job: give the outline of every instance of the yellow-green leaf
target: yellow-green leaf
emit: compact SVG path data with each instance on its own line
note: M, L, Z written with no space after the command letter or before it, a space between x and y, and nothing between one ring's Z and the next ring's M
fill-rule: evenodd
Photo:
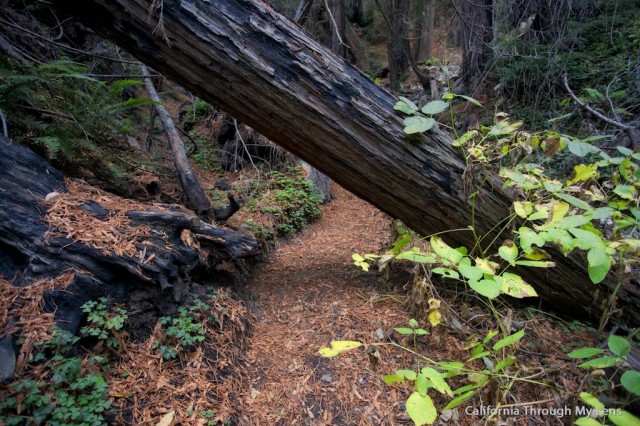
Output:
M499 256L508 262L512 264L514 263L518 256L518 249L516 245L510 240L506 240L502 246L498 250Z
M449 261L454 264L458 264L464 256L462 253L446 244L439 236L434 236L430 238L430 243L435 252L442 258Z
M640 426L640 419L629 412L624 410L610 410L607 416L609 420L616 426Z
M593 395L589 393L585 392L581 392L579 396L580 399L588 405L592 407L597 409L598 411L603 412L605 408L604 404L603 404Z
M330 358L336 356L340 354L359 347L362 346L362 343L357 341L330 341L330 347L324 347L319 350L320 355L324 357Z
M433 424L437 417L437 412L432 400L428 395L422 396L417 392L413 392L406 401L406 410L409 416L416 426L422 426L426 424Z
M574 167L574 173L571 179L570 178L567 182L568 185L572 185L573 183L587 181L598 177L597 168L598 168L597 164L583 165L585 164L580 164Z
M428 318L429 323L434 327L440 324L442 315L441 314L438 310L434 310L429 313Z
M518 298L531 297L536 297L537 294L533 287L527 283L519 276L515 274L505 272L500 276L493 277L495 278L493 279L501 285L501 292L510 296Z
M533 211L533 206L531 202L527 201L525 202L515 202L513 203L514 209L517 215L522 218L525 218L530 215Z

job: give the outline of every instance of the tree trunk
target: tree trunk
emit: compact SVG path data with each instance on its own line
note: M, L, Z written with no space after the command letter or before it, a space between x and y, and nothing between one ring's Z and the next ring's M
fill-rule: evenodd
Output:
M488 58L489 48L493 39L492 20L493 22L492 5L493 0L462 0L460 6L457 10L460 17L463 30L463 46L462 79L466 91L473 92L479 84Z
M151 9L149 0L58 0L58 6L77 15L90 27L127 49L141 60L207 101L220 107L328 175L343 186L424 235L451 229L467 228L472 222L471 203L464 179L465 163L451 145L451 137L439 131L412 138L405 137L401 117L393 113L394 97L311 37L302 29L259 0L229 0L222 2L203 2L199 0L164 0L162 9ZM548 270L522 269L517 272L535 286L542 298L565 313L595 318L603 311L594 301L594 292L599 291L599 301L613 286L613 280L597 286L591 284L586 271L586 259L580 255L564 257L558 250L549 247L558 266ZM512 197L491 177L477 193L473 222L478 233L487 233L502 220L511 207ZM626 308L623 318L634 324L640 323L640 296L636 286L624 286L617 305ZM473 246L473 237L469 231L442 234L448 244Z
M414 58L416 62L420 63L432 58L432 49L435 14L435 0L418 0L419 4L416 29L414 39L416 40L414 52L415 52Z
M387 40L389 76L389 81L390 89L396 92L400 90L400 78L409 66L408 57L410 53L408 37L408 21L409 1L405 0L388 0L387 14L388 20L389 32Z
M327 12L329 16L329 22L330 24L328 44L332 51L341 57L346 58L346 54L345 31L345 25L346 21L345 16L345 7L344 0L327 0L326 3L328 6Z
M190 164L184 148L184 145L173 122L173 121L164 107L152 81L149 70L145 65L141 64L141 70L144 77L144 81L151 100L157 103L154 106L164 129L173 157L177 175L183 191L187 199L189 207L200 216L211 220L215 219L209 199L204 192Z
M43 295L46 312L53 312L61 327L73 333L77 332L83 315L82 306L86 301L108 296L118 303L136 303L137 324L144 323L150 333L158 316L173 314L174 310L199 283L230 284L241 278L244 268L238 259L259 254L258 246L254 237L209 225L188 211L172 210L167 206L139 205L89 187L86 191L69 194L63 175L31 150L0 136L0 279L6 279L16 286L25 287L40 279L55 279L67 274L74 274L67 288L54 288ZM0 364L11 363L12 351L0 350ZM14 372L2 369L4 379ZM146 330L136 329L134 333L144 334Z

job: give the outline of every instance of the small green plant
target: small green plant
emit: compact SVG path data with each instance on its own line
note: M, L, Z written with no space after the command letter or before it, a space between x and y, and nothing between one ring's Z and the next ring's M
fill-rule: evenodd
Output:
M420 327L418 321L412 318L408 323L409 327L397 327L393 329L397 332L402 335L412 336L413 340L413 346L414 348L418 345L416 340L418 336L428 335L428 331Z
M397 370L392 374L383 376L382 380L390 386L396 383L411 382L414 390L406 400L406 412L417 426L434 423L438 415L438 411L430 395L431 390L452 398L443 410L453 409L467 401L492 380L496 382L504 388L509 388L513 382L519 380L517 373L509 375L508 368L515 364L515 347L524 336L524 329L491 343L493 339L498 335L499 331L490 331L483 340L473 342L466 348L472 350L471 355L465 362L453 361L435 361L415 351L396 343L368 343L367 347L390 346L412 354L417 359L417 368ZM330 358L365 345L360 341L332 341L328 347L324 347L319 350L320 355ZM420 328L416 320L409 320L409 327L399 327L394 329L400 334L413 336L426 335L427 331ZM452 390L447 381L454 376L466 375L468 384ZM482 360L485 368L479 370L475 365L475 360Z
M108 347L118 347L120 344L118 339L119 334L128 318L127 310L119 306L114 306L110 311L108 307L108 299L104 297L97 300L86 302L82 307L83 312L87 313L87 325L83 326L80 330L81 335L87 337L91 336L104 341Z
M181 350L189 350L205 340L206 336L206 323L217 323L217 317L211 314L209 305L196 298L189 306L179 306L176 316L165 316L160 318L160 323L165 330L164 342L156 341L154 344L154 348L158 349L165 360L168 360L177 358Z
M38 366L39 378L25 378L8 386L8 396L0 404L0 423L8 425L21 425L44 424L57 426L70 425L107 425L104 414L109 411L111 403L108 397L108 387L100 371L108 367L108 359L98 356L89 357L86 366L80 356L67 357L68 353L79 339L64 330L54 327L51 331L52 339L37 343L36 347L40 350L29 362L30 366Z

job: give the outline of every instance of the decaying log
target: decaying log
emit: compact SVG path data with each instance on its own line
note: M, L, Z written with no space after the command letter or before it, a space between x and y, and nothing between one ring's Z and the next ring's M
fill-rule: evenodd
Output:
M135 299L150 312L137 312L157 319L158 314L169 314L184 297L193 285L226 283L228 273L218 274L216 267L224 263L233 263L258 254L259 248L254 236L206 224L186 209L173 211L166 207L138 204L92 189L99 194L94 200L73 198L63 176L43 159L27 148L0 136L0 275L18 286L27 286L35 280L53 278L69 272L75 273L75 279L65 291L54 291L47 294L45 302L51 311L55 310L61 326L75 333L82 317L81 306L88 300L108 295L122 304ZM112 240L125 239L126 247L99 242L100 233L90 234L103 228ZM123 211L108 204L134 205L140 208ZM63 220L55 222L53 218L60 214ZM69 218L68 227L64 221L67 213ZM92 237L82 239L83 233Z
M471 201L463 179L465 163L453 147L449 136L439 131L409 139L403 132L402 117L393 113L394 98L355 68L312 39L309 34L260 0L232 0L209 2L198 0L165 0L158 2L143 0L58 0L53 2L58 8L75 15L91 28L128 50L138 58L200 97L219 107L309 163L357 195L365 199L424 235L445 230L467 228L472 222ZM558 266L544 271L530 269L518 271L533 285L544 300L564 313L598 318L602 311L602 301L615 285L613 278L598 286L592 285L586 272L586 261L583 256L565 256L550 247ZM511 206L512 197L491 179L477 194L474 223L478 233L487 233L500 221ZM636 286L625 286L617 304L625 310L621 317L634 324L640 323L640 296ZM473 246L471 232L462 231L442 235L451 245Z

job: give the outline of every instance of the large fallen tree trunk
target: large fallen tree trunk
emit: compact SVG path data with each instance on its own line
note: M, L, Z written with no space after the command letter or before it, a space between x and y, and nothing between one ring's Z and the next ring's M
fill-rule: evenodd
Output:
M91 28L125 48L141 60L206 100L218 106L317 168L351 191L425 235L453 228L466 228L471 222L470 202L462 178L466 165L451 146L449 136L437 131L416 140L404 137L401 117L392 114L395 99L356 69L314 40L303 30L259 0L232 0L209 2L198 0L57 0L58 7L77 16ZM556 252L557 267L550 270L521 270L523 277L533 284L543 299L563 312L598 318L602 310L601 301L612 287L612 281L596 287L591 284L586 272L586 260L578 256L565 257ZM501 220L510 207L511 197L497 185L487 185L478 193L474 224L479 232L486 232ZM631 323L640 323L640 296L635 287L622 289L619 301ZM470 245L473 238L468 231L445 234L448 243Z
M158 315L169 315L197 284L228 284L239 277L229 276L235 264L244 273L240 258L251 257L259 252L255 237L207 224L188 211L169 206L139 204L100 191L88 185L74 181L65 182L64 177L34 152L0 136L0 277L13 282L17 286L27 286L37 280L55 278L69 273L74 276L67 289L58 289L45 295L45 302L63 327L75 333L83 314L80 306L88 300L108 296L120 303L136 303L135 315L145 318L150 331Z

